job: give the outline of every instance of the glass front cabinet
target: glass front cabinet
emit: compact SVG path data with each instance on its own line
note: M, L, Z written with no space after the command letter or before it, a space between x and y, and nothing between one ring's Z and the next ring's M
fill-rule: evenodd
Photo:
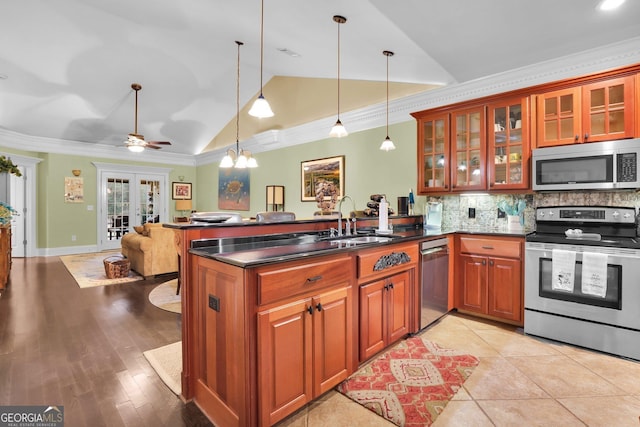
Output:
M489 190L512 189L529 189L529 171L530 146L529 135L529 97L499 101L488 106L488 150L487 161Z
M443 113L430 116L421 117L417 119L418 127L418 193L439 192L449 191L450 184L449 167L449 157L450 153L449 136L449 113Z
M452 175L452 186L454 191L477 190L486 190L486 137L485 114L484 105L474 108L456 111L452 113L452 145L453 168Z
M634 137L634 76L629 76L610 79L583 85L579 87L567 88L538 95L537 102L537 147L541 147L629 138Z

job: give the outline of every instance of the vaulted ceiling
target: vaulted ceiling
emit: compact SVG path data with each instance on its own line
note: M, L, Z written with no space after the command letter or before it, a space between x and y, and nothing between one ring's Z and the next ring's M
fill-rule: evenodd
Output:
M0 24L0 127L20 134L119 147L134 127L134 93L130 84L140 82L138 129L147 139L172 141L163 151L193 155L235 142L237 40L243 41L240 66L241 140L268 129L282 129L336 114L337 25L331 18L338 13L348 19L341 27L341 111L347 111L385 100L386 59L383 49L396 52L390 60L390 97L396 98L444 85L461 83L599 47L640 36L640 1L628 0L619 10L606 13L595 10L599 0L538 0L530 2L449 0L434 1L416 0L326 0L320 1L266 0L264 14L264 94L276 112L273 118L260 121L245 114L251 101L260 91L260 0L111 0L3 1Z

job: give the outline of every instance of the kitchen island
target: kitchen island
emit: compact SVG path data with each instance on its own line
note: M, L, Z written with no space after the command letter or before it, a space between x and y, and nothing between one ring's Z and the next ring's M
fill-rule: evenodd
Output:
M213 238L218 242L235 238L235 247L201 244L202 234L216 234L211 228L175 226L181 250L183 287L183 398L194 401L217 426L272 425L343 381L362 363L398 340L418 330L418 307L419 242L445 235L453 243L453 232L424 230L420 227L421 217L406 217L404 227L396 227L392 239L354 241L327 238L327 230L335 224L335 220L326 222L324 230L317 222L305 223L277 224L283 242L260 243L254 226L249 234L246 226L226 227L218 232L232 236Z

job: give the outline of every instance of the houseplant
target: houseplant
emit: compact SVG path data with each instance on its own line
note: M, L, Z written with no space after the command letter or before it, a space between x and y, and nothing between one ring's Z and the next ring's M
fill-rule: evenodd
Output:
M8 204L0 200L0 226L7 226L11 221L14 215L18 215L18 212ZM15 175L18 177L23 176L17 166L13 163L10 158L5 157L4 155L0 155L0 173L6 173Z
M4 155L0 155L0 173L8 173L13 174L18 177L22 176L20 171L18 168L18 166L13 163L10 158L5 157Z

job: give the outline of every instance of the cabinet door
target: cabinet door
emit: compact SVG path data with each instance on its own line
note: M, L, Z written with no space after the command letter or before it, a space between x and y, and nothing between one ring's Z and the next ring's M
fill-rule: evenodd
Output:
M452 114L452 160L451 165L452 187L454 191L477 190L486 190L486 130L484 106L475 108L457 111Z
M580 93L580 87L549 92L538 96L537 101L537 138L536 147L542 147L560 145L572 144L581 140L582 125L580 103L581 98Z
M418 193L449 191L449 162L450 158L449 145L449 117L447 113L435 116L418 119Z
M634 76L629 76L586 85L583 88L583 111L582 111L584 127L583 141L592 142L616 139L630 138L634 136Z
M386 281L387 295L387 319L388 335L386 345L389 345L401 339L410 332L410 328L409 321L411 309L410 304L410 278L409 273L405 271L390 277Z
M359 291L360 311L359 334L360 332L360 361L364 361L384 349L386 345L386 319L387 313L384 308L387 295L386 281L383 279L361 286Z
M517 98L511 100L503 101L489 105L488 130L488 152L487 161L489 185L489 190L506 189L529 189L529 169L528 169L530 154L529 127L529 98Z
M521 265L521 260L497 258L489 258L488 281L488 314L494 316L516 321L522 321L522 295L521 290L522 286Z
M258 313L258 373L260 396L259 408L261 425L273 425L311 400L313 396L312 381L312 364L313 360L312 347L312 322L314 310L310 298Z
M461 309L487 314L487 257L468 255L460 255L458 259L460 263L459 270L461 274L460 281L459 305Z
M352 343L353 320L352 319L351 288L347 287L335 291L326 293L314 298L312 302L314 309L313 319L314 331L314 396L317 396L329 390L347 378L353 370Z

